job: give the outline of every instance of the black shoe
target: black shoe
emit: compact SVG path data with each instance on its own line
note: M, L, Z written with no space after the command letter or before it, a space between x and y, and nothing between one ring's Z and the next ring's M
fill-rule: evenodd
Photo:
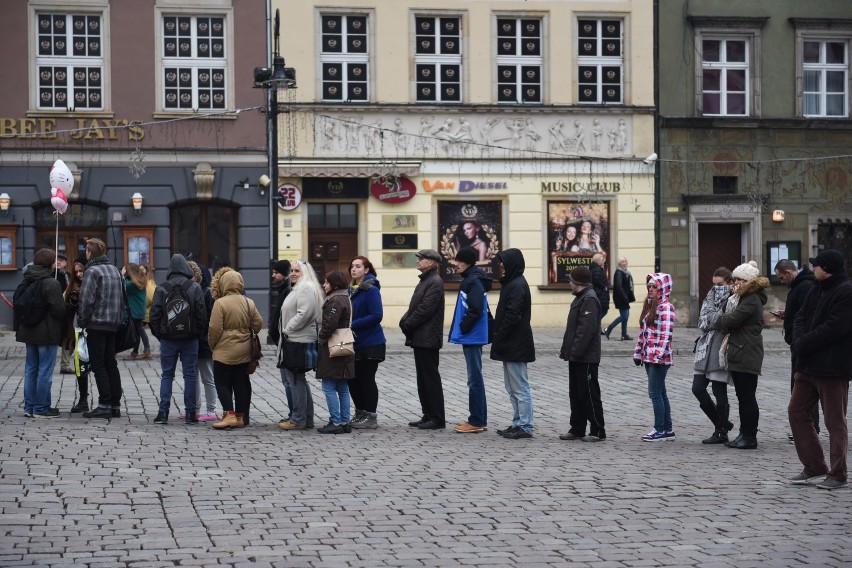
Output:
M341 434L345 433L344 427L341 425L337 425L330 421L327 425L317 429L317 433L324 434Z
M745 436L741 434L735 441L726 443L725 445L730 448L737 449L757 449L757 441L755 437Z
M625 335L621 337L622 342L623 341L628 340L633 340L633 338L628 335Z
M33 416L35 418L55 418L60 416L58 409L54 408L48 408L47 412L41 413L34 413Z
M82 417L89 419L93 418L110 420L112 417L112 413L111 409L98 407L93 410L88 412L83 412Z
M69 411L72 413L78 413L85 412L89 410L89 406L87 401L84 397L83 399L79 400L77 404Z
M160 424L164 425L167 424L168 420L168 414L169 413L159 412L154 420L154 424Z
M720 444L727 443L729 440L726 432L722 431L715 431L711 436L703 440L702 439L702 444Z
M580 440L584 438L586 436L582 435L577 435L570 431L569 431L565 434L559 435L559 439L565 441L569 441Z
M197 412L189 412L186 414L185 423L187 425L194 425L199 423L199 421L197 417Z
M506 434L514 431L518 427L511 425L510 426L504 429L500 430L500 429L496 430L497 434L501 436L505 436Z
M115 418L120 418L121 416L121 412L119 408L112 408L111 411L112 417Z
M440 424L430 419L416 426L420 429L426 430L443 429L446 427L445 424Z
M418 427L422 424L430 420L427 416L423 415L422 418L416 421L412 421L407 424L411 427Z
M504 438L509 439L519 439L532 438L533 436L532 434L527 432L518 426L516 429L503 435Z
M346 423L342 425L344 433L350 433L352 432L352 428L351 423Z
M601 335L605 335L608 341L610 339L610 335L612 330L609 328L605 329L607 330Z

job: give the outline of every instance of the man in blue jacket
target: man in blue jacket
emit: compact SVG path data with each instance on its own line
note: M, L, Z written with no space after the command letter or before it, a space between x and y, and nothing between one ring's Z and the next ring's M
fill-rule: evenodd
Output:
M482 346L488 343L488 311L486 294L491 288L491 281L480 268L476 266L479 255L473 247L467 246L458 250L453 263L463 278L450 331L449 343L462 344L466 363L469 393L469 407L470 415L467 421L457 424L454 430L458 433L477 433L487 430L487 406L482 368Z

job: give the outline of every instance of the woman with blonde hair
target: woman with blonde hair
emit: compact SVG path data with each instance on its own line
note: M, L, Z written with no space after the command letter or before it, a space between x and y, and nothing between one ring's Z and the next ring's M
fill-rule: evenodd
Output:
M135 326L144 349L143 355L139 356L138 343L126 358L131 360L140 359L152 359L149 339L144 329L144 321L146 310L147 290L147 279L140 269L140 265L133 263L128 263L122 271L125 278L125 287L133 325Z
M281 430L303 430L313 428L314 408L311 392L305 378L305 372L317 367L317 349L318 329L325 296L312 266L306 260L300 259L292 263L290 274L292 289L282 305L279 325L280 335L278 351L278 367L283 368L292 393L293 405L291 418L278 422Z
M146 305L145 316L142 323L149 324L150 318L150 310L153 300L153 296L157 286L154 276L153 270L152 270L146 265L140 263L139 267L146 279Z

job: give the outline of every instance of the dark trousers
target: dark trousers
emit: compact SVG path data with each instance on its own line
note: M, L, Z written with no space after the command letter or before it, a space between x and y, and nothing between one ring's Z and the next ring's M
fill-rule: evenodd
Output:
M224 411L236 412L247 416L250 408L252 390L246 363L235 365L230 365L214 360L214 380L219 401Z
M807 473L814 475L826 473L828 478L843 481L847 480L848 427L846 418L848 403L849 381L845 379L833 378L822 378L796 373L794 389L788 407L788 414L797 454ZM825 425L829 433L830 466L826 465L822 447L811 417L811 410L818 401L822 404Z
M98 391L98 406L102 408L120 408L121 398L123 393L120 376L116 359L115 344L116 336L115 332L91 329L87 331L87 342L89 353L91 370L94 375Z
M741 434L752 438L756 438L758 429L759 415L759 410L756 398L756 392L758 380L758 375L736 371L731 371L739 406L740 426Z
M444 400L441 378L439 371L439 350L435 349L414 347L414 354L418 393L423 415L441 426L446 424Z
M820 432L819 421L819 402L815 403L811 415L817 434ZM796 357L791 354L791 392L792 394L795 384L795 377Z
M379 395L376 380L376 374L380 360L363 359L355 361L355 377L348 382L349 390L355 409L365 411L371 413L376 413Z
M570 426L571 433L581 437L585 435L587 421L589 424L589 433L593 436L606 437L600 387L598 380L598 364L568 362L569 378Z

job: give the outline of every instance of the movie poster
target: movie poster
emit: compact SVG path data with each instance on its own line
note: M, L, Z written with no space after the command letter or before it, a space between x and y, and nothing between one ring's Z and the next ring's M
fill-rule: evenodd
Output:
M569 274L575 267L590 264L593 255L599 252L604 255L605 271L609 265L607 257L610 247L609 206L608 202L548 202L548 215L549 223L548 230L549 284L569 284Z
M440 269L441 275L445 282L461 282L461 277L449 260L454 259L457 250L465 246L472 246L480 256L477 264L490 278L499 279L498 264L495 257L503 249L502 236L502 201L438 201L438 223L439 237L438 250L443 258Z

